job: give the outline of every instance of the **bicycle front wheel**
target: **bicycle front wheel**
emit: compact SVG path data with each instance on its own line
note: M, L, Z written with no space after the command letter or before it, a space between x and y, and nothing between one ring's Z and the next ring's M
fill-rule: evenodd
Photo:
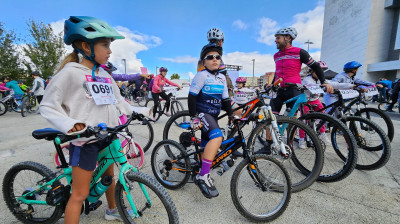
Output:
M139 214L139 217L133 217L133 210L126 195L125 190L120 181L117 182L115 193L116 204L120 215L124 222L125 223L179 223L179 218L176 207L167 191L154 179L144 173L138 172L128 172L126 176L129 183L129 192L132 197L135 207Z
M271 221L279 217L286 209L291 197L291 183L288 172L279 161L266 155L257 155L244 160L236 167L231 180L231 196L235 206L241 215L253 221L262 222Z
M312 185L319 176L322 170L324 162L324 153L320 141L314 131L304 123L294 118L280 116L276 116L278 127L283 128L281 127L288 126L280 133L287 152L289 150L289 158L285 158L281 157L281 153L271 149L273 156L282 160L283 164L288 171L292 182L292 192L298 192ZM248 148L251 152L255 152L261 149L271 148L268 142L271 136L269 134L272 129L272 125L270 120L267 120L256 127L251 133L247 144ZM299 148L298 144L300 131L303 132L308 140L308 145L304 148Z
M136 101L138 105L142 107L145 106L147 98L146 94L148 93L144 91L139 91L138 94L137 101Z
M303 115L300 119L305 120L310 127L316 132L321 141L324 151L324 166L318 179L320 181L332 182L341 180L350 175L355 168L357 162L358 148L354 137L344 123L330 115L322 113L314 112L312 113Z
M359 148L358 153L358 159L356 167L357 169L366 170L371 170L378 169L384 166L388 161L390 157L391 151L391 146L390 141L388 137L384 131L374 122L364 118L356 116L349 116L344 119L346 119L346 123L351 131L355 138Z
M355 116L360 116L365 118L378 124L383 130L387 135L390 141L392 141L394 136L394 127L393 123L391 119L386 113L379 110L375 108L363 108L361 109L355 113Z
M176 100L172 100L171 105L171 109L170 107L171 113L171 115L173 115L179 112L184 110L183 104L180 101Z
M22 101L21 112L22 117L24 117L28 116L28 115L30 112L30 106L29 97L24 97Z
M36 223L47 224L54 223L61 218L63 211L62 205L53 206L45 204L24 204L17 199L23 195L29 193L53 178L53 174L52 171L43 165L35 162L28 161L26 162L22 162L15 165L7 172L3 180L3 197L6 204L9 209L14 216L23 223L29 223L31 224ZM30 195L25 196L25 199L32 200L46 201L46 197L48 192L48 188L42 188L41 190L37 190Z

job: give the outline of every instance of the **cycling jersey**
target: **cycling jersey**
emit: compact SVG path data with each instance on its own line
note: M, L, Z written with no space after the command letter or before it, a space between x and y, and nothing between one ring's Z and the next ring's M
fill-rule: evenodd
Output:
M301 84L301 79L300 75L301 67L302 63L303 63L312 68L316 73L322 84L325 80L323 72L320 66L314 66L319 64L309 55L307 51L303 50L303 49L291 46L291 47L278 51L274 56L275 65L276 69L275 74L275 78L283 78L283 83L282 81L281 86L286 87L285 83L296 83Z
M219 73L216 75L211 74L206 70L199 71L193 79L189 90L189 94L196 97L196 113L207 113L213 116L217 116L220 112L222 99L229 99L228 90L225 76Z

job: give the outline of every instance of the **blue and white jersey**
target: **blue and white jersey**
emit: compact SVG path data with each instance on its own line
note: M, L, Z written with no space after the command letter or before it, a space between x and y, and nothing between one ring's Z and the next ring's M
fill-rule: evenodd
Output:
M223 99L228 99L229 97L227 85L225 76L219 73L216 75L211 74L206 70L202 70L196 74L192 82L189 90L189 94L196 96L196 113L207 113L213 116L217 116L220 112L221 108L221 103Z

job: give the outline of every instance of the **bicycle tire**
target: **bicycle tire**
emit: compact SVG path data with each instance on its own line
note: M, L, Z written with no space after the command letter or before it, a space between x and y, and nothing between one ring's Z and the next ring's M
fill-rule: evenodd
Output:
M166 123L164 127L163 134L163 140L165 140L170 139L175 141L181 143L179 137L180 136L182 132L190 132L190 117L189 112L188 110L184 110L176 113L169 118Z
M22 101L21 109L21 113L22 117L24 117L29 116L27 115L31 112L29 110L30 106L29 97L24 97Z
M390 141L388 137L384 131L374 122L364 118L356 116L347 116L346 119L346 125L348 125L350 130L353 134L355 138L359 148L358 153L358 159L356 169L365 170L373 170L378 169L382 167L387 163L390 158L391 152L391 146ZM366 144L375 138L382 144L375 146L370 146ZM363 137L365 136L359 132L364 131L365 127L368 127L366 134L371 134L375 133L379 136L374 137L374 136ZM357 128L357 122L363 123L364 128ZM374 162L369 162L370 159Z
M186 172L190 170L190 161L187 155L185 148L177 142L172 140L163 140L154 147L152 152L151 159L151 165L153 173L158 182L160 182L165 188L174 190L178 189L182 187L187 183L190 176L190 172ZM182 157L181 161L175 161L178 157ZM165 149L165 152L160 151Z
M159 101L158 108L156 114L156 118L155 116L156 120L154 121L158 121L163 113L163 111L161 107L161 101ZM152 99L150 99L146 101L145 107L153 108L154 111L154 100Z
M0 116L4 115L8 110L8 105L0 101Z
M345 124L333 116L318 112L314 112L303 115L299 120L306 120L310 124L311 122L314 126L313 130L318 133L316 129L320 129L324 123L327 130L327 128L331 129L329 133L331 137L331 145L326 145L322 143L324 147L324 167L319 176L317 180L319 181L330 182L340 181L350 175L354 170L357 163L358 151L356 140L350 131ZM342 149L340 146L341 142L346 146ZM345 155L343 151L347 152L345 157ZM343 137L343 141L339 140Z
M154 138L154 131L151 123L147 120L142 121L134 120L128 126L129 131L132 133L134 141L138 143L142 148L145 154L148 150L149 150L153 142ZM145 131L144 127L140 127L146 125L148 132Z
M10 108L15 112L20 113L21 113L21 109L20 108L17 107L19 107L16 101L16 99L13 100L15 101L9 101L11 106ZM22 100L21 102L21 107L22 109Z
M171 103L171 109L170 107L171 112L171 116L179 112L184 110L184 107L182 103L181 102L177 100L173 100Z
M17 219L23 223L27 223L32 224L36 223L47 224L54 223L61 218L63 211L62 205L53 206L39 205L28 205L28 210L24 212L24 208L20 207L16 199L18 197L28 190L30 191L36 189L40 180L48 181L55 177L52 171L42 164L30 161L22 162L15 165L9 169L4 177L2 189L4 199L8 208ZM34 199L44 201L46 200L47 190L44 190L27 197L34 197ZM17 176L21 171L28 171L33 172L29 175L24 175L19 184L14 185L14 181L18 181ZM50 213L49 217L44 218L42 214L39 219L33 216L41 211L43 207L47 207L44 210ZM30 184L28 183L33 174L36 174L39 179L37 179ZM14 189L24 184L20 190ZM52 206L54 210L49 210Z
M355 113L355 116L360 116L366 118L380 124L383 122L379 122L382 118L386 125L385 128L381 128L384 130L388 137L391 143L394 137L394 132L395 132L393 123L391 119L386 113L379 110L380 109L372 108L363 108L361 109ZM380 127L384 127L383 123ZM376 114L376 116L373 116L373 114ZM372 113L372 117L371 115Z
M271 221L279 217L286 209L290 201L291 195L291 183L289 175L287 171L279 161L266 155L256 155L241 161L233 173L230 186L231 192L231 197L234 205L241 215L252 221L263 222ZM278 204L274 203L272 210L265 214L254 214L251 210L255 209L256 202L265 203L261 206L264 211L268 204L269 206L276 197ZM254 176L261 173L262 176L260 178L274 181L265 181L264 185L270 184L265 191L261 190L258 182L256 181ZM261 160L267 160L269 163L266 170L270 176L271 175L280 173L281 177L271 177L260 171ZM250 177L245 184L246 193L239 193L239 179L241 176L246 177ZM250 166L254 166L249 162L250 158L255 164L256 173L250 172ZM242 200L248 199L250 198L249 202L243 204ZM250 175L241 175L243 170L244 172ZM260 192L267 195L256 194ZM278 169L271 170L276 167ZM281 180L277 183L280 178ZM276 188L278 184L278 189Z
M147 93L143 91L139 91L138 94L139 95L137 100L137 104L142 107L145 106L145 105L147 101L146 93L147 95Z
M286 138L286 146L290 148L291 152L290 159L283 159L283 164L288 171L292 182L292 192L298 192L305 189L313 184L319 176L323 168L324 158L322 147L318 137L312 129L302 122L294 118L281 116L276 117L279 126L281 124L289 124L286 134L282 135L283 139ZM266 120L258 125L251 133L247 143L247 148L252 152L254 152L255 147L259 147L259 145L255 146L257 140L259 140L258 135L264 133L263 130L271 125L271 120ZM306 135L309 136L313 146L308 149L310 150L295 150L294 145L295 137L298 127L304 130ZM307 164L310 159L311 156L312 158L311 164ZM277 155L278 159L281 155Z
M116 204L120 215L124 222L125 223L160 223L158 222L166 223L179 224L179 219L178 212L172 199L166 190L153 178L141 172L131 172L133 171L127 173L126 178L130 183L131 189L136 191L131 191L132 196L134 199L136 207L141 206L138 210L139 210L140 217L133 220L129 213L128 209L130 205L125 196L126 195L125 190L119 180L117 183L115 193ZM137 190L141 188L141 187L146 189L149 197L154 196L150 205L146 197L142 198L140 197L145 195ZM132 187L135 182L143 185ZM159 211L159 207L164 210L163 214ZM155 203L155 199L159 199L159 203ZM145 205L139 205L140 201ZM166 216L163 218L158 216L162 215Z

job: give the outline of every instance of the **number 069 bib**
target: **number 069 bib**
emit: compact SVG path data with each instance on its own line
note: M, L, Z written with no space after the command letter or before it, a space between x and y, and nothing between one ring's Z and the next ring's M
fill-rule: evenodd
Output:
M118 102L117 101L114 94L112 84L108 83L96 82L87 82L88 87L91 94L97 106L98 105L115 104Z

